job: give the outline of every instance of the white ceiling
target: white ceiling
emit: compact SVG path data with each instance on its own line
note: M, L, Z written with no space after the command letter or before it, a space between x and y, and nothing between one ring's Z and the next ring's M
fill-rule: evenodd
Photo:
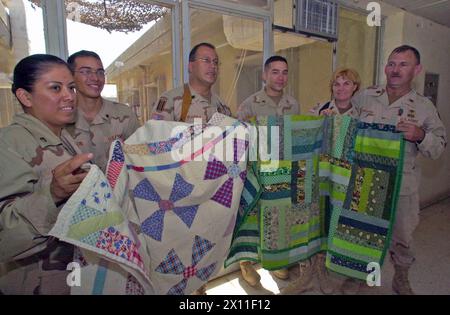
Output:
M382 1L405 10L412 13L426 18L437 23L450 27L450 0L386 0Z

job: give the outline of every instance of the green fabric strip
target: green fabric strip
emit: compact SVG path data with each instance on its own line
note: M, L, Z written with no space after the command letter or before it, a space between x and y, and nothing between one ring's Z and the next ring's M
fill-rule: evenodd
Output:
M234 246L256 246L258 243L258 237L242 237L242 236L235 239Z
M313 192L313 178L314 172L313 161L311 160L306 160L306 174L304 186L305 188L305 201L306 203L310 203L312 202Z
M261 178L261 184L264 185L270 185L282 183L290 183L291 181L291 175L277 175L273 176L263 175Z
M240 230L258 230L258 223L256 219L255 222L250 222L246 220L241 226Z
M66 237L78 240L91 234L97 231L113 226L117 225L123 222L124 218L121 212L115 211L117 212L110 212L100 216L92 217L77 224L72 225L69 229L68 233Z
M365 174L360 194L360 198L358 206L358 212L363 213L367 212L366 209L368 201L371 188L371 185L373 180L374 170L372 169L365 168L364 171Z
M398 158L400 154L400 145L398 141L387 140L383 139L371 138L366 138L361 136L357 136L355 142L355 151L363 153L367 153L375 155L393 158Z
M278 248L283 248L287 247L286 236L285 227L286 229L286 208L291 206L290 201L289 204L285 205L279 207L280 210L278 214L278 228L279 232L278 243Z
M284 116L286 117L290 117L290 121L295 122L302 122L302 124L298 126L303 126L303 124L309 124L307 123L317 124L319 124L314 127L320 126L323 122L324 118L323 116L319 116L301 115L293 115L289 116Z
M361 254L365 256L371 257L377 261L379 260L382 255L382 252L377 250L368 248L363 246L355 245L357 244L347 242L340 239L335 238L332 243L335 246L349 251L350 252L355 252Z
M400 139L400 151L399 164L397 168L395 186L394 192L392 198L390 222L390 226L387 238L387 244L390 244L391 242L395 220L398 204L398 200L400 193L404 163L405 152L404 147L405 149L405 141L402 136ZM384 261L387 252L387 248L382 254L380 266Z
M393 141L398 142L399 140L398 134L394 133L391 133L383 131L371 129L361 129L357 130L357 132L358 137L359 136L384 140L389 140Z
M340 255L347 257L351 257L360 261L367 262L371 262L374 260L373 257L364 255L356 252L354 251L350 251L331 245L330 248L332 251Z
M376 138L366 137L359 135L356 138L355 145L364 147L365 146L373 147L377 147L379 151L378 150L377 155L382 155L381 152L386 149L390 151L394 151L399 153L400 147L400 142L397 140L393 140ZM397 156L394 157L398 157L398 154Z
M331 270L337 273L350 277L362 280L366 281L368 273L365 273L351 269L343 267L344 266L337 265L330 262L329 265L327 265L330 269Z
M320 234L320 222L316 223L318 224L310 224L308 229L302 230L304 231L299 231L295 233L293 231L291 234L291 243L293 239L294 240L297 240L301 238L313 239L318 237L317 236L316 234L314 237L309 237L309 233L316 233L317 230ZM291 244L291 246L295 246L293 245Z
M332 166L331 164L331 172L338 175L349 178L351 175L351 170L349 169L344 168L333 164Z
M319 164L319 168L322 170L331 170L331 163L328 161L320 161Z
M345 138L347 134L348 126L350 125L351 119L350 117L346 116L342 117L336 117L336 119L341 121L340 128L339 126L338 133L335 143L334 144L333 156L337 158L341 159L344 149L345 142Z
M342 209L341 216L360 221L366 223L386 228L389 228L389 222L390 221L379 218L358 213L353 211Z
M397 158L399 154L397 150L393 150L383 149L381 153L381 151L379 147L374 146L362 145L364 146L356 145L355 146L355 152L367 153L368 154L377 155L390 158Z
M290 246L294 247L302 245L307 245L310 241L315 239L321 236L320 232L320 226L316 226L316 229L314 230L310 230L306 236L295 238L296 239L293 238L290 243Z
M343 202L344 202L346 197L346 193L341 192L334 190L332 190L331 194L331 198L336 199L334 200L339 200Z
M291 133L292 128L291 124L291 120L289 116L285 116L284 119L284 137L283 141L284 145L284 160L292 160L292 131Z
M312 225L313 226L318 225L320 222L320 218L317 216L316 216L312 218L307 223L303 224L294 225L291 229L291 233L298 233L308 231Z
M258 224L258 220L257 216L253 215L248 215L245 220L244 222L246 222L243 224Z
M320 192L321 191L326 192L330 192L331 188L331 183L329 182L321 182L319 185Z
M276 171L277 173L281 170L278 169L290 169L291 167L291 161L281 160L273 160L271 161L265 161L260 163L260 169L259 171L263 173L265 172L269 172L271 173Z

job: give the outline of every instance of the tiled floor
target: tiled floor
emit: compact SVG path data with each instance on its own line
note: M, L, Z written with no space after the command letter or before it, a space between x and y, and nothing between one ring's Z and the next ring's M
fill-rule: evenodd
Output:
M418 294L450 294L450 198L436 204L421 211L421 222L415 232L413 246L416 256L416 261L410 271L410 281L414 291ZM261 276L261 285L254 288L250 287L242 278L239 270L209 282L207 288L207 294L214 295L264 295L279 294L280 289L288 285L290 280L285 281L273 278L267 270L259 268L258 272ZM387 258L381 272L381 286L372 288L364 285L358 294L392 294L391 281L393 274L393 266ZM343 278L339 276L333 276L333 283L336 289L334 294L341 294L339 289ZM314 290L304 294L321 294L318 285L318 281L315 276L314 283ZM291 268L290 279L295 279L296 272L295 268Z

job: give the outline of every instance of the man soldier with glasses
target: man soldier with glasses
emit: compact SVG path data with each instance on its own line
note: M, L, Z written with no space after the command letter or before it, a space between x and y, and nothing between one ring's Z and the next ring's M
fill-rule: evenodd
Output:
M200 43L193 47L189 55L189 83L163 93L152 112L151 119L171 121L180 121L190 123L194 123L194 119L202 119L203 123L209 122L214 113L218 112L231 117L231 111L219 98L216 94L212 92L212 87L218 77L219 65L219 60L214 45L207 43ZM206 294L206 283L201 287L192 293L194 295L202 295Z
M200 118L206 123L211 118L214 113L219 112L226 115L231 116L231 111L211 90L213 85L217 80L219 68L219 61L214 45L207 43L200 43L192 48L189 57L189 83L166 92L162 94L160 98L152 112L151 119L173 121L180 121L193 123L195 118Z
M94 163L105 171L109 155L109 149L112 141L119 138L123 140L127 139L140 125L136 115L129 106L107 100L101 97L101 93L104 87L105 81L105 71L100 57L94 52L82 50L71 55L67 61L73 74L76 86L76 99L78 110L74 123L68 126L67 128L79 147L84 153L91 152L94 154Z

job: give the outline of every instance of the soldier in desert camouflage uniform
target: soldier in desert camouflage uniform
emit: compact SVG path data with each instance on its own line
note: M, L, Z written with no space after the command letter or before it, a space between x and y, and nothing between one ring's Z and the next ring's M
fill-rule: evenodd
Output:
M330 82L330 89L332 97L330 101L324 103L320 103L309 111L312 115L340 116L349 116L355 118L359 116L351 101L353 95L359 90L361 83L360 76L355 70L348 68L340 68L333 73ZM335 289L329 273L325 266L326 256L325 252L320 252L311 259L319 281L319 288L323 294L332 294ZM359 283L356 283L349 278L344 280L341 290L345 292L351 292L352 288L355 292L359 287ZM290 293L301 293L304 283L294 283L282 292L290 291Z
M79 172L80 166L92 158L92 154L80 154L73 140L63 127L72 120L75 112L75 97L73 77L66 63L57 57L46 55L33 55L20 61L14 71L13 92L22 105L24 113L15 116L11 125L0 130L0 209L0 294L68 294L70 290L66 283L67 266L73 259L73 246L46 235L56 221L59 212L65 201L76 190L87 173Z
M358 114L351 101L352 96L359 90L361 83L360 76L355 70L348 68L340 68L333 73L330 83L330 88L332 95L331 101L319 104L309 111L314 115L326 115L349 116L353 118L358 117Z
M265 85L261 90L247 98L239 107L237 113L237 118L241 120L245 121L254 116L260 116L300 114L300 106L296 100L291 96L283 92L288 83L288 64L286 59L281 56L272 56L266 60L264 65L263 78ZM255 286L260 283L260 277L250 261L240 261L240 268L243 279L251 286ZM289 278L289 272L287 268L271 271L271 274L280 279L285 280Z
M195 119L201 119L203 123L209 122L214 113L218 112L231 117L231 111L219 98L216 94L212 92L212 87L217 79L219 68L219 60L214 45L207 43L200 43L193 47L189 56L189 83L166 92L162 94L151 114L151 119L171 121L180 121L189 123L193 123ZM206 293L206 284L194 292L194 295L201 295Z
M160 98L152 112L151 119L174 121L181 121L193 123L196 118L202 119L206 123L211 118L214 113L219 112L228 116L232 116L230 110L211 89L217 79L219 67L219 60L214 46L208 43L202 43L195 46L191 51L189 57L189 83L166 92L162 94Z
M116 139L126 140L139 126L139 122L135 114L129 106L107 100L101 97L101 93L104 87L105 81L105 73L101 59L96 53L89 51L80 51L68 57L68 63L72 71L75 80L77 93L76 97L77 107L76 121L67 128L79 147L84 152L92 152L94 155L94 162L105 172L109 155L110 144Z
M443 153L447 142L445 127L440 119L436 108L430 100L414 91L411 87L412 81L421 71L420 55L416 48L406 45L393 49L389 57L385 70L387 81L386 87L371 87L356 94L352 101L358 111L360 120L370 123L379 123L396 125L398 131L403 133L405 141L405 159L403 169L402 182L389 254L395 269L392 285L393 291L399 294L413 294L408 277L408 272L415 259L411 247L413 233L419 222L419 195L420 167L416 162L416 158L419 152L427 158L436 159Z
M300 106L295 98L283 92L288 82L288 67L287 60L281 56L272 56L266 60L263 73L263 80L265 81L265 85L261 90L245 99L239 107L237 113L237 118L246 121L250 117L259 115L259 116L300 114Z

